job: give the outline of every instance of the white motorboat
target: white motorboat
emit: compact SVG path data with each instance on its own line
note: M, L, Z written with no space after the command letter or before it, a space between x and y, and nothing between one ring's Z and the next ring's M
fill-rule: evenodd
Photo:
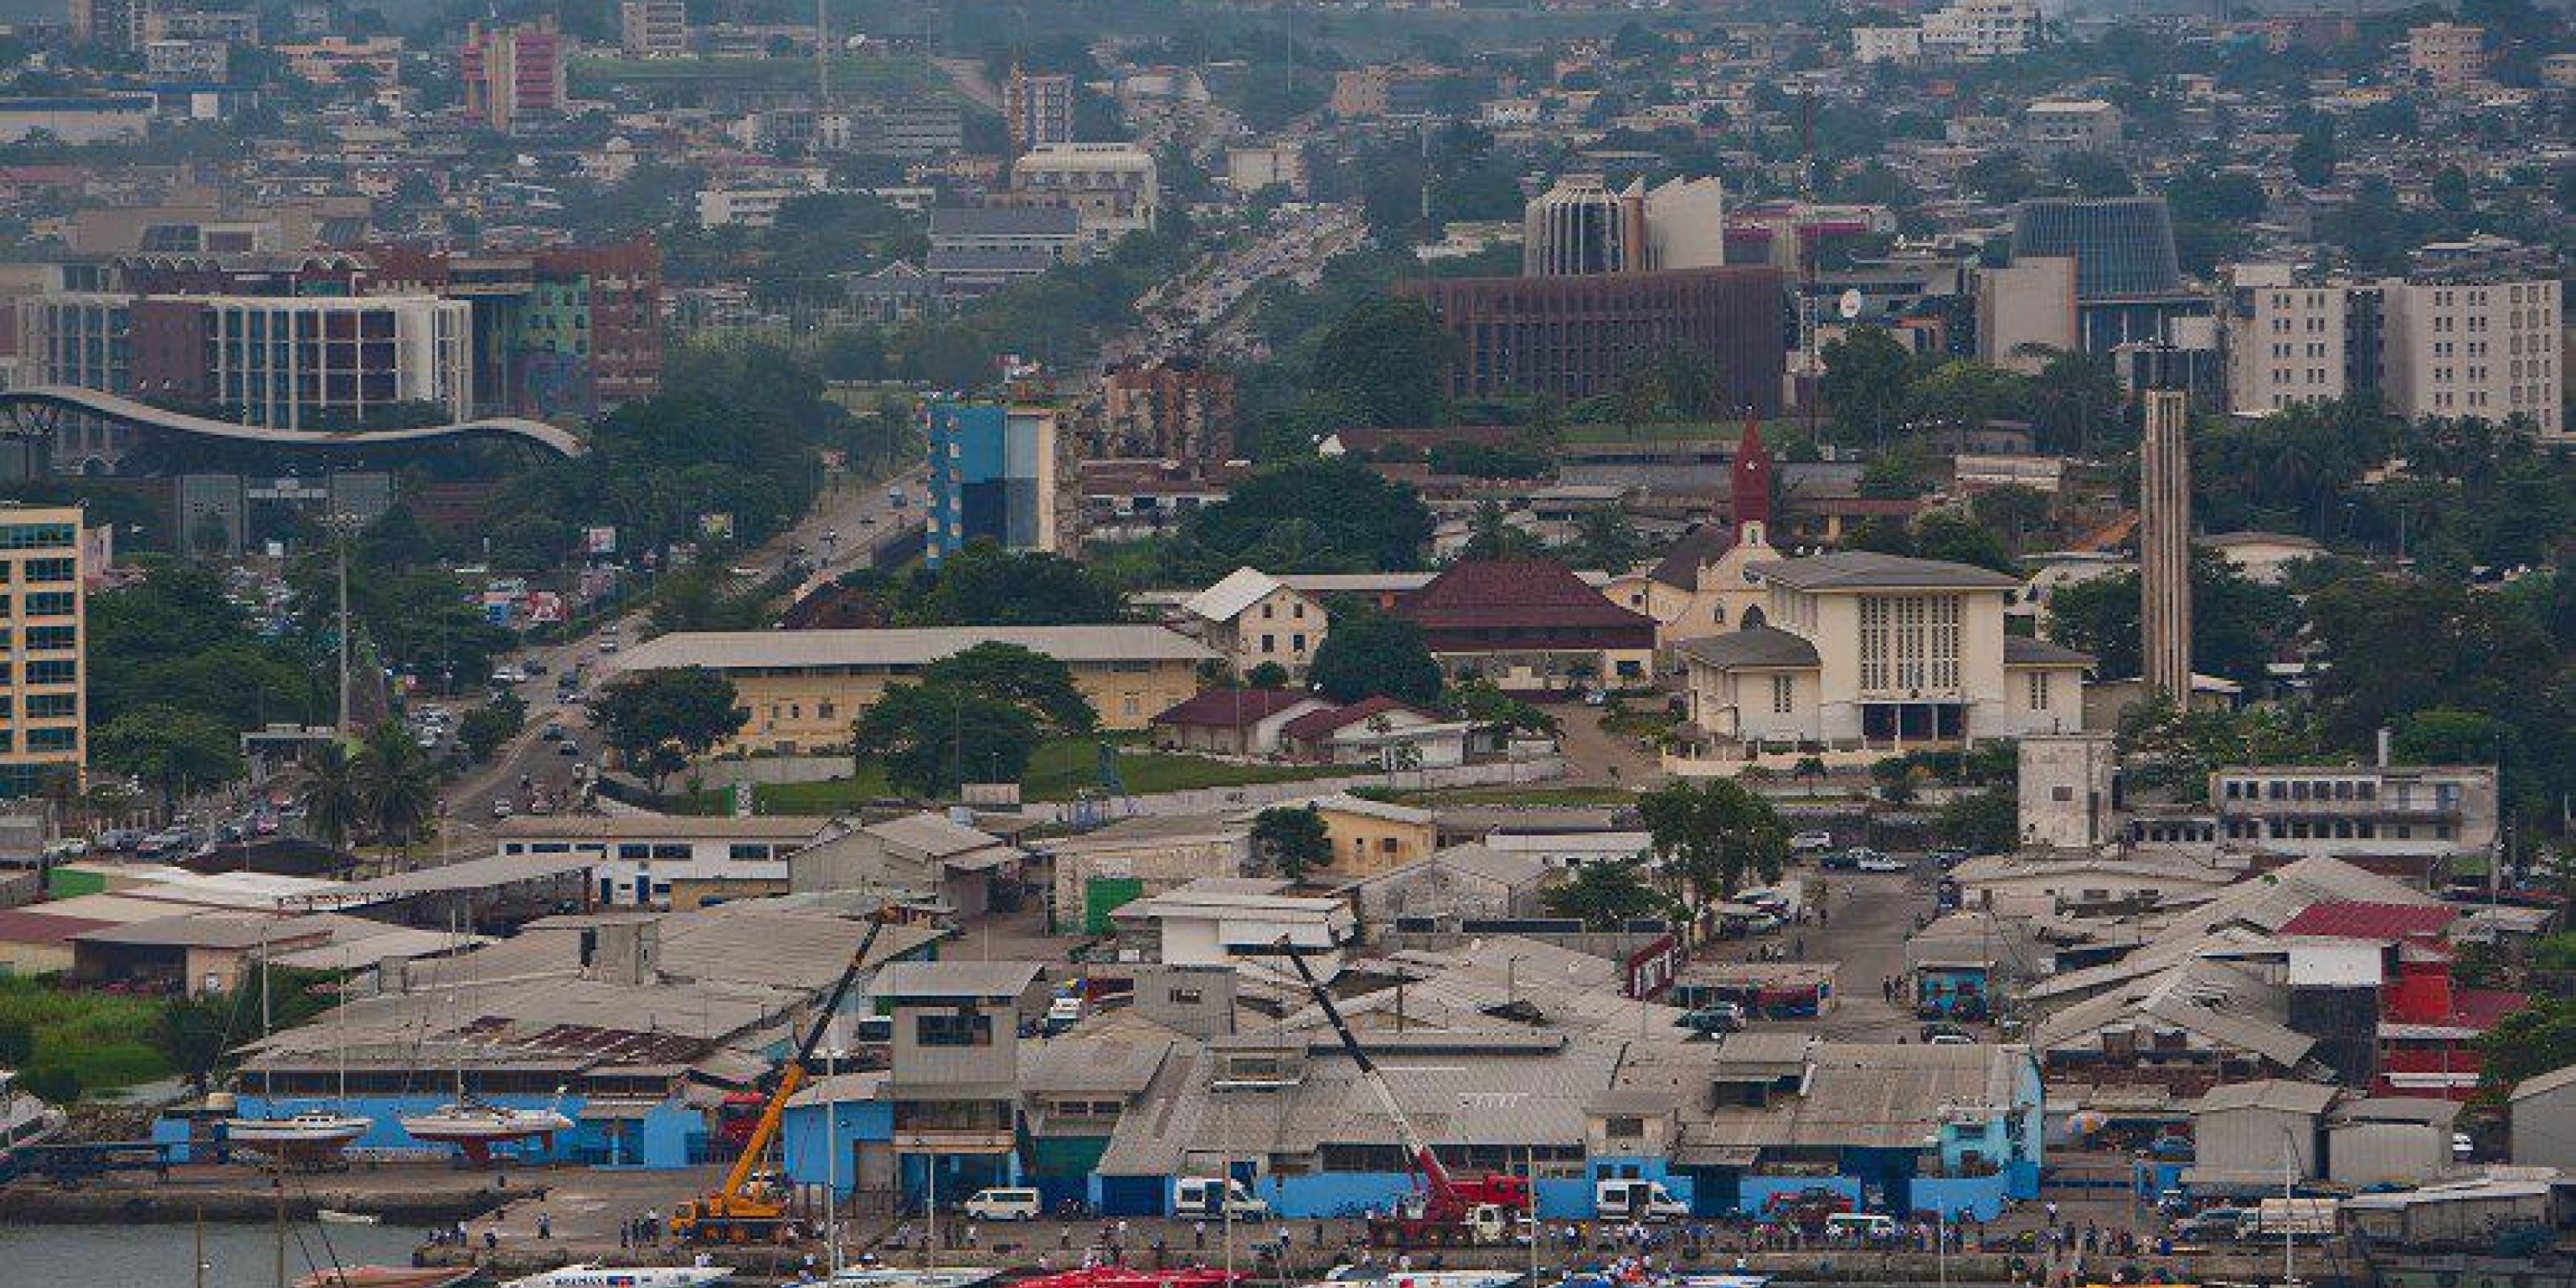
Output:
M1353 1284L1367 1288L1500 1288L1520 1281L1527 1276L1518 1271L1465 1269L1445 1270L1401 1270L1383 1267L1362 1268L1343 1264L1334 1268L1324 1280L1309 1288L1342 1288Z
M315 1213L315 1219L321 1224L355 1225L376 1225L381 1223L381 1214L353 1212L319 1207Z
M998 1270L978 1267L924 1268L854 1267L836 1271L825 1282L832 1288L969 1288L997 1277Z
M731 1276L731 1268L722 1266L651 1267L614 1267L591 1263L581 1263L506 1282L503 1288L690 1288L719 1282Z
M418 1142L455 1144L475 1163L488 1163L493 1146L534 1139L546 1140L573 1127L572 1120L554 1108L527 1109L496 1105L469 1097L420 1115L408 1116L399 1120L404 1131Z
M223 1122L225 1139L242 1148L299 1159L326 1158L335 1156L374 1127L372 1119L362 1116L316 1109L276 1118L227 1118Z

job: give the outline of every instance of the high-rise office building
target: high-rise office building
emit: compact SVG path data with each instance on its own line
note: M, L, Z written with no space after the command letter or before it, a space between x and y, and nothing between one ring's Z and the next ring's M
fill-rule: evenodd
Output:
M5 570L10 665L0 669L0 799L38 795L68 774L76 784L86 764L85 649L81 528L83 513L78 507L0 506L0 570Z
M2561 283L2553 278L2441 278L2411 281L2386 280L2379 284L2381 341L2378 361L2381 399L2388 412L2405 417L2475 417L2496 423L2521 416L2545 438L2561 438L2567 431L2561 413L2563 393Z
M1037 148L1074 142L1074 90L1072 76L1059 74L1031 74L1015 62L1003 87L1003 114L1010 151L1015 156Z
M2102 199L2049 198L2025 201L2015 211L2010 253L2015 264L2029 257L2063 257L2075 260L2078 341L2085 352L2109 353L2123 343L2166 341L2175 318L2208 316L2212 304L2205 294L2187 289L2182 277L2168 209L2161 196Z
M687 56L689 35L686 7L683 0L623 0L619 7L621 50L627 57L641 59L673 59Z
M1773 267L1740 266L1659 272L1629 272L1562 276L1429 279L1402 283L1398 293L1424 301L1456 342L1444 382L1451 397L1468 398L1520 392L1576 400L1618 389L1640 357L1674 347L1707 361L1716 380L1721 404L1766 416L1779 415L1784 396L1786 275Z
M1724 207L1722 186L1715 178L1673 180L1649 190L1641 180L1613 193L1599 175L1569 175L1526 204L1524 218L1524 275L1557 276L1715 267L1724 264Z
M470 23L460 55L459 70L467 119L502 133L513 132L526 118L559 116L568 102L564 40L551 17L536 24L490 28Z
M1053 409L942 402L927 408L930 467L926 560L933 566L974 541L991 540L1011 550L1057 550L1057 416Z

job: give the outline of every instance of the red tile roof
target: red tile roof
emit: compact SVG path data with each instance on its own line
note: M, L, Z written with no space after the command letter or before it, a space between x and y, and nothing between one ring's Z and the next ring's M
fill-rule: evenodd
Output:
M1398 601L1395 612L1429 630L1530 627L1626 630L1642 627L1651 635L1653 620L1614 604L1563 565L1544 559L1462 561L1441 573L1419 591Z
M2490 1030L2505 1017L2528 1006L2530 999L2526 994L2494 989L2457 988L2453 992L2453 1024L2482 1031Z
M119 924L111 921L46 913L28 909L0 909L0 942L27 945L48 945L65 943L78 934Z
M1153 717L1152 724L1191 727L1243 728L1302 703L1321 700L1301 691L1242 688L1215 688L1203 691Z
M2456 913L2442 905L2411 905L2365 902L2323 902L2307 907L2278 929L2278 935L2360 939L2386 942L2410 939L2439 938Z
M1307 713L1291 720L1281 728L1283 736L1292 741L1312 741L1328 736L1335 731L1389 711L1405 711L1430 719L1438 719L1434 714L1379 694L1350 705Z

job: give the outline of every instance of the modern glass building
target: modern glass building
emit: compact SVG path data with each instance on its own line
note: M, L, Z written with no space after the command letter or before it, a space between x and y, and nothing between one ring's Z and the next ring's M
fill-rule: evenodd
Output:
M1006 549L1052 551L1057 547L1055 493L1057 420L1051 409L943 402L931 404L927 412L930 467L926 562L935 567L945 556L978 539L995 541Z

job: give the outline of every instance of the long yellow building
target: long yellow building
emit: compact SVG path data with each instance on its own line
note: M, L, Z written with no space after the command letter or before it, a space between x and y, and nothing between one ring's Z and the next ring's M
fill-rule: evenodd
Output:
M84 580L80 539L83 511L76 507L0 506L0 572L7 580L0 592L0 634L7 634L8 657L0 663L0 797L35 796L66 775L77 786L86 763Z
M1167 628L1149 625L1086 625L1082 626L672 633L647 641L621 656L620 672L704 666L732 679L749 716L727 749L794 753L847 745L854 720L892 684L914 681L930 664L979 644L1003 642L1063 661L1107 730L1144 729L1150 717L1196 694L1199 666L1217 656L1211 650Z

